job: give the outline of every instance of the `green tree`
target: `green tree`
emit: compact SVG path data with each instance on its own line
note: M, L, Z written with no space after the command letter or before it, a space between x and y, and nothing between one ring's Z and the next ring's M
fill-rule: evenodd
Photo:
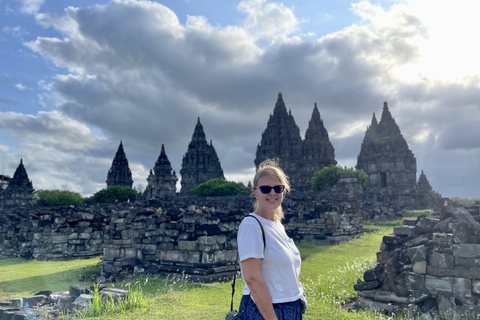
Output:
M33 195L33 205L37 207L54 206L82 205L83 199L79 193L70 191L62 190L64 191L56 190L36 190Z
M101 190L95 193L92 197L93 203L108 203L125 202L129 200L131 201L135 201L138 195L138 192L130 187L112 186Z
M322 191L326 187L331 187L340 180L341 176L353 176L361 184L363 189L365 189L367 185L368 179L368 175L362 170L351 168L336 166L332 165L329 167L324 167L322 170L315 172L314 176L312 179L312 190L317 191Z
M249 195L249 189L241 182L236 182L228 181L222 178L216 178L201 184L193 189L194 194L198 196L218 196L241 195Z

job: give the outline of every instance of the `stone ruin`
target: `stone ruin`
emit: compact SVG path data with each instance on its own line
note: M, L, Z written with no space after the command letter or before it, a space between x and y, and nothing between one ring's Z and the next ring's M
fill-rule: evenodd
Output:
M204 130L199 117L187 151L182 160L182 166L180 173L182 177L181 182L181 194L190 194L195 187L209 180L216 178L224 178L223 170L212 142L208 143L206 137Z
M143 198L148 200L162 198L171 197L176 195L176 184L178 180L175 172L172 167L170 162L166 154L164 145L162 144L161 152L152 171L150 169L150 173L147 179L148 183L147 187L143 194Z
M255 164L257 168L261 162L268 158L279 158L281 167L290 178L293 189L299 191L310 191L312 184L312 178L315 172L320 170L327 166L333 165L337 164L334 153L334 149L329 139L329 136L321 118L316 103L303 141L301 137L299 129L290 110L288 112L281 93L279 93L273 113L269 117L266 129L262 134L261 141L257 146Z
M150 206L133 210L123 210L112 212L104 237L104 252L102 264L102 275L109 281L120 281L133 275L148 274L158 274L163 275L176 274L193 281L207 282L230 279L235 271L236 241L238 226L242 217L252 211L252 199L249 195L241 197L215 197L203 199L197 198L190 201L173 200L156 202L154 207ZM358 213L361 206L359 201L361 188L357 181L348 181L342 180L335 186L343 191L327 194L288 196L284 201L285 220L283 222L287 232L295 241L306 241L327 244L332 244L346 241L364 234L361 217ZM336 198L340 193L342 198Z
M102 255L104 234L107 224L107 216L111 210L108 206L104 208L60 207L46 207L26 210L22 208L14 208L0 213L0 258L18 258L44 260L67 260L81 258L90 258Z
M463 316L479 319L480 313L480 203L474 206L465 208L454 205L445 206L438 218L430 218L423 216L416 218L405 218L403 226L394 228L394 233L384 236L377 257L378 264L375 268L365 271L362 282L360 279L354 287L361 298L355 302L355 309L376 309L389 314L407 313L416 317L422 315L426 320L435 317L442 319L459 319Z
M133 183L132 175L124 150L122 141L121 141L112 163L112 165L108 172L107 177L106 184L107 182L107 187L113 186L132 187Z
M100 284L97 288L91 287L88 289L79 285L74 285L70 286L69 291L58 292L54 292L46 290L38 293L33 296L20 298L0 300L0 320L8 320L47 319L58 318L62 315L68 316L75 316L80 311L82 311L89 307L89 302L93 299L93 295L96 289L103 301L110 299L116 302L124 299L129 293L129 291L115 288L109 288L104 284Z
M25 168L23 164L23 159L21 159L19 164L12 178L8 178L8 183L3 183L2 187L0 190L0 205L1 209L16 207L28 208L32 206L33 193L34 189L32 183L29 179Z
M357 160L356 168L364 170L367 174L369 179L363 195L366 206L377 212L373 215L381 220L388 219L392 216L384 207L397 208L394 212L401 212L405 209L429 209L442 206L441 197L430 186L423 171L417 185L416 176L416 158L401 133L385 102L380 122L378 122L374 113L371 123L367 128ZM281 93L279 93L274 109L268 120L266 129L262 132L261 141L257 146L255 162L256 167L267 158L278 158L281 166L289 177L294 192L311 192L313 174L327 166L336 165L335 152L317 106L316 102L303 140L291 111L287 109ZM203 126L198 118L188 149L183 158L180 173L182 177L180 195L191 194L193 189L200 184L214 178L225 177L216 152L211 141L207 142ZM147 179L148 185L143 196L143 200L153 200L177 196L176 188L177 176L173 170L162 145L162 151ZM131 175L121 143L109 173L109 180L112 185L131 185ZM386 217L380 217L381 213L386 213Z

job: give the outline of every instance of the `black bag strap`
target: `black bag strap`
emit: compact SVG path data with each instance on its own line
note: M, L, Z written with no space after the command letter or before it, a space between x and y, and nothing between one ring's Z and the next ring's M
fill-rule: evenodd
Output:
M238 244L237 242L237 252L236 256L235 269L232 286L232 290L231 307L230 311L234 310L233 309L233 300L235 291L235 287L237 270L237 266L239 263ZM262 237L264 245L264 252L266 247L266 242L265 233L262 225L260 221L255 216L251 215L246 215L248 216L244 216L241 220L240 223L247 217L251 217L258 221L262 233Z

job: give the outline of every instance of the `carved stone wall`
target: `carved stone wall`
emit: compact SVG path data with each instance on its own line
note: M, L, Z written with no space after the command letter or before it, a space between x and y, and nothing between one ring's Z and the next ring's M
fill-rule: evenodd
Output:
M480 204L467 209L450 205L443 208L440 219L422 217L404 219L404 226L396 227L393 234L384 236L377 258L378 264L374 269L368 270L364 273L364 281L359 281L354 287L361 299L355 302L356 308L379 309L387 313L409 312L412 317L426 314L427 318L437 317L441 319L459 319L460 315L469 314L474 319L478 319L480 315L480 223Z

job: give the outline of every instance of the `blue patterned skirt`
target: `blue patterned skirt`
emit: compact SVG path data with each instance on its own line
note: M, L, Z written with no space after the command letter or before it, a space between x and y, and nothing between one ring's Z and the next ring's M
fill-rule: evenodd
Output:
M274 310L279 320L302 320L301 308L300 299L296 301L283 303L273 304ZM244 310L243 315L243 320L264 320L254 301L247 295L243 295L240 304L239 310Z

